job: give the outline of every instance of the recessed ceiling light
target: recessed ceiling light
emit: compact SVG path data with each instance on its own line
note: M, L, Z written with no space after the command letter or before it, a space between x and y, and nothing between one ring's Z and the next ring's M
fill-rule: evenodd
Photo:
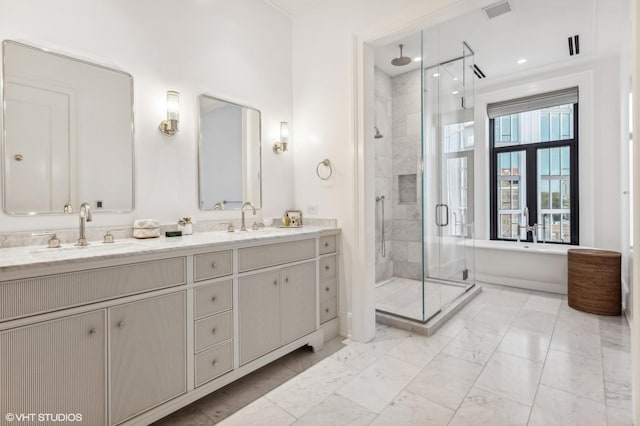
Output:
M415 62L420 62L422 58L420 57L416 57L412 60Z
M452 94L455 95L459 93L459 91L453 91Z
M458 81L458 78L456 77L453 78L454 81Z
M520 59L516 62L519 64L523 64L527 62L527 59L523 58L521 59Z
M435 73L434 72L433 77L437 78L441 75L439 73Z

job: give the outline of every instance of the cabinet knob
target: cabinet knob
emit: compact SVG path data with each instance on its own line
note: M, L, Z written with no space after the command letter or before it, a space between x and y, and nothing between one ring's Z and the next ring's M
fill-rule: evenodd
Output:
M215 366L217 362L218 361L214 359L212 362L212 366Z
M117 327L119 328L123 328L125 324L124 320L120 320L119 322L118 320Z
M330 246L329 245L328 241L327 243L326 241L324 245L326 246L324 247L326 247Z
M216 296L214 296L211 298L211 302L215 302L216 300Z
M329 270L330 268L327 264L325 267L325 270Z
M289 282L288 278L289 277L285 278L285 283L288 283Z
M277 285L277 280L274 280L273 283L275 285Z
M327 313L329 313L330 309L329 311L329 308L326 308L325 311Z
M216 266L216 263L214 262L212 262L211 267L213 270Z
M212 330L212 334L215 334L216 332L216 328L215 326Z
M89 331L89 335L91 336L96 334L97 332L95 328L91 328Z
M327 287L324 289L328 292L331 290L329 289L331 288Z

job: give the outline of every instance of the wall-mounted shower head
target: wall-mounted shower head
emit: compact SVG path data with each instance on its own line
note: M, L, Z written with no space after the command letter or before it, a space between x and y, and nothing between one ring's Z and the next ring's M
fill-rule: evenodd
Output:
M399 45L400 52L400 56L391 60L391 64L395 66L403 66L407 65L412 62L411 58L404 56L403 55L403 44Z
M383 136L380 132L378 128L374 126L375 132L374 138L377 139L383 138Z

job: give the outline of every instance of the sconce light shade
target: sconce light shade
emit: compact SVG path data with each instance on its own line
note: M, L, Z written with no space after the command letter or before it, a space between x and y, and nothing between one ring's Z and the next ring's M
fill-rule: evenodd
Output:
M273 147L274 152L279 154L288 150L288 143L289 133L288 122L280 122L280 142L276 142Z
M167 91L167 119L162 121L159 127L161 132L166 135L171 136L175 134L178 130L179 114L179 92L175 91Z

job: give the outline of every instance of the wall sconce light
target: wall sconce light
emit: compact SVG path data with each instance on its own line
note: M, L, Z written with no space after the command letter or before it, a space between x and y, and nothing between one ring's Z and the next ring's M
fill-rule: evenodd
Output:
M288 150L288 143L289 131L287 122L280 122L280 142L276 142L273 147L274 152L278 154L282 153Z
M162 133L168 136L172 136L178 131L179 113L179 92L175 91L167 91L167 119L161 122L159 128Z

